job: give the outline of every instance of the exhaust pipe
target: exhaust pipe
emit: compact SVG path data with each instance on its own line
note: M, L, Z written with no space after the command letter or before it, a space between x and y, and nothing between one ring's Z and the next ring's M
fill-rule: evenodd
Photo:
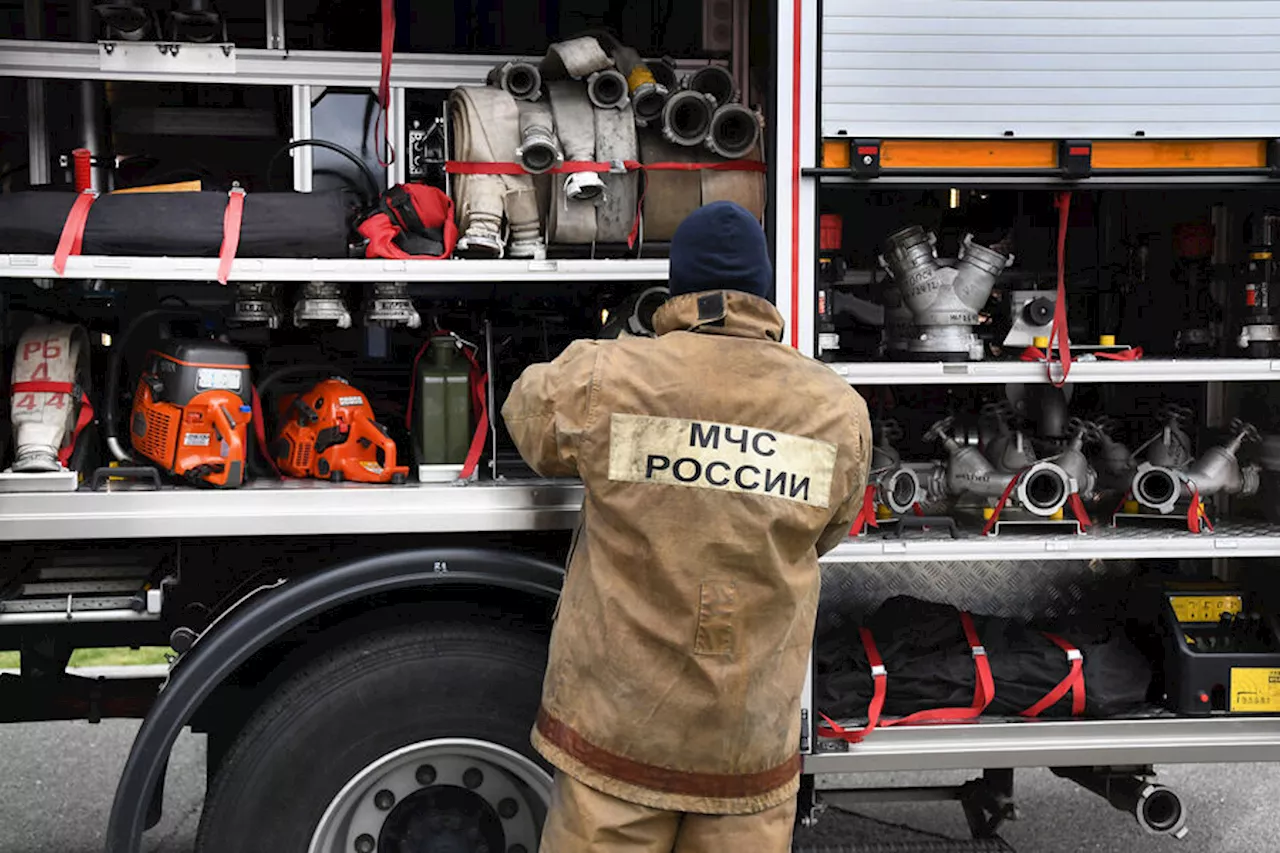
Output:
M754 112L740 104L726 104L718 107L713 114L709 131L705 143L708 149L719 156L730 159L741 159L754 151L760 136L760 124Z
M627 78L615 68L610 68L592 73L587 79L587 91L589 100L597 109L624 109L629 103Z
M735 80L731 74L725 67L717 65L708 65L690 74L685 80L685 87L690 90L710 96L714 102L715 106L721 106L737 101L738 92Z
M662 113L662 130L664 138L670 143L681 146L691 147L703 144L711 128L714 105L714 100L708 95L691 90L684 90L669 96Z
M535 101L540 98L542 86L542 77L538 68L533 64L522 61L509 61L494 67L487 76L487 84L502 89L519 101Z
M1136 775L1111 772L1106 768L1050 768L1055 775L1073 782L1104 799L1116 809L1133 815L1142 829L1149 834L1169 835L1180 840L1187 835L1186 812L1179 796L1169 788Z

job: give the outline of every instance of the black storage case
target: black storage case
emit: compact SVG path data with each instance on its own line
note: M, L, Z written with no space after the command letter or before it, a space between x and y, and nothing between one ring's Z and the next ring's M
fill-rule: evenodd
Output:
M194 257L217 257L223 240L223 222L229 196L223 192L190 192L186 193L144 193L100 196L91 207L84 231L81 255L108 255ZM355 211L350 195L338 191L310 193L250 193L246 195L237 256L268 258L345 258ZM0 195L0 253L53 255L76 195L72 193L26 192Z
M1250 601L1239 589L1215 586L1183 586L1167 588L1162 605L1162 618L1166 647L1165 674L1166 702L1172 710L1188 715L1280 713L1280 636L1275 619L1269 614L1245 623L1247 627L1236 634L1221 620L1222 602L1237 598L1239 612L1248 614ZM1175 598L1184 600L1175 610Z

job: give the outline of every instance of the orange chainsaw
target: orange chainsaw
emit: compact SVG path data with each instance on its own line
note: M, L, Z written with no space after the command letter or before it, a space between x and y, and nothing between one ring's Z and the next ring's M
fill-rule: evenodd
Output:
M327 479L333 482L404 483L410 469L406 466L397 466L397 447L383 426L375 420L374 412L363 394L342 379L331 378L321 381L304 394L286 396L280 403L280 431L270 450L280 471L287 476Z
M206 341L175 341L149 353L133 401L130 429L132 446L136 451L177 476L218 487L238 487L244 482L248 426L251 419L250 394L251 384L248 360L244 352L228 345Z

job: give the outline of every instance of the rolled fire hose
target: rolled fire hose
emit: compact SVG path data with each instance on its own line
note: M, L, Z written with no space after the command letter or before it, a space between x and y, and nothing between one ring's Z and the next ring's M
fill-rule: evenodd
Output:
M541 95L542 79L539 69L531 63L522 61L508 61L492 68L485 81L490 85L505 90L514 98L521 101L537 101Z
M686 89L705 94L711 97L717 107L732 103L738 99L738 91L736 83L732 75L725 67L717 65L708 65L692 73L685 78L683 84Z
M743 206L759 219L763 218L766 198L765 176L761 173L742 171L720 171L705 169L693 171L650 170L645 172L645 197L643 213L643 236L646 241L665 242L671 239L677 227L686 216L701 205L722 200L733 201ZM688 163L721 161L704 149L674 145L665 140L661 134L648 129L640 134L640 159L643 164L669 162ZM763 158L758 142L755 149L742 159L759 161Z
M755 149L760 138L760 121L752 110L741 104L725 104L717 108L713 114L709 131L705 141L706 147L715 154L728 159L739 159L745 157Z
M526 171L536 175L544 173L561 164L564 158L555 129L553 114L550 105L544 102L532 102L522 101L518 105L521 144L517 152L517 158Z
M700 92L686 89L672 94L666 101L661 117L662 135L671 143L688 147L701 146L710 132L715 105L713 98Z
M642 127L661 119L663 108L670 93L668 88L658 82L651 68L641 58L638 52L633 48L618 44L611 51L619 71L626 77L636 123Z
M72 383L73 392L20 389L11 392L11 423L16 455L11 470L19 473L56 472L62 469L58 454L73 438L82 403L79 389L87 389L89 342L83 327L64 324L31 326L22 334L14 354L12 385L16 387L21 383Z
M612 172L601 176L605 187L605 200L597 207L596 226L596 241L603 243L627 243L634 225L639 197L639 174L635 172ZM636 127L632 108L628 106L623 109L596 109L594 113L597 160L604 162L636 160L639 154Z
M540 229L537 203L532 178L527 175L462 175L455 176L455 198L461 235L457 245L460 252L501 258L504 253L511 257L532 257L544 250ZM463 162L512 162L521 146L519 115L515 100L506 91L492 87L458 87L450 95L450 109L453 121L456 157ZM502 222L505 213L510 231L508 243L503 241Z
M604 201L605 185L600 175L593 172L579 172L553 177L551 200L547 229L549 241L560 244L590 244L596 240L596 206ZM566 161L594 162L596 158L595 113L582 82L554 81L547 84L555 124Z
M628 94L628 85L626 77L616 69L608 68L591 74L587 79L587 93L592 104L599 109L622 109L630 105L630 100Z
M643 236L646 241L666 242L671 240L678 225L703 203L702 173L695 171L654 171L645 172L646 188L643 215ZM642 163L675 162L696 162L709 156L701 149L678 146L667 141L660 133L650 130L640 134L640 158Z
M763 219L766 202L766 183L765 174L758 172L701 170L700 174L702 193L702 203L707 204L716 201L733 201L751 212L759 221ZM758 140L752 151L737 159L741 160L758 161L764 160ZM704 158L715 160L719 158L707 157L704 153Z
M596 72L613 67L614 63L594 36L583 36L552 44L542 62L540 68L544 80L562 79L567 78L581 81Z

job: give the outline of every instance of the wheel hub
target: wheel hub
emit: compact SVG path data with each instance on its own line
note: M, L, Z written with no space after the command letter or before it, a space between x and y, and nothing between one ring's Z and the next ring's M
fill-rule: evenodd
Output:
M551 791L551 777L531 760L503 746L476 740L450 739L424 742L399 749L376 760L355 775L330 802L313 835L309 853L531 853L536 850Z

